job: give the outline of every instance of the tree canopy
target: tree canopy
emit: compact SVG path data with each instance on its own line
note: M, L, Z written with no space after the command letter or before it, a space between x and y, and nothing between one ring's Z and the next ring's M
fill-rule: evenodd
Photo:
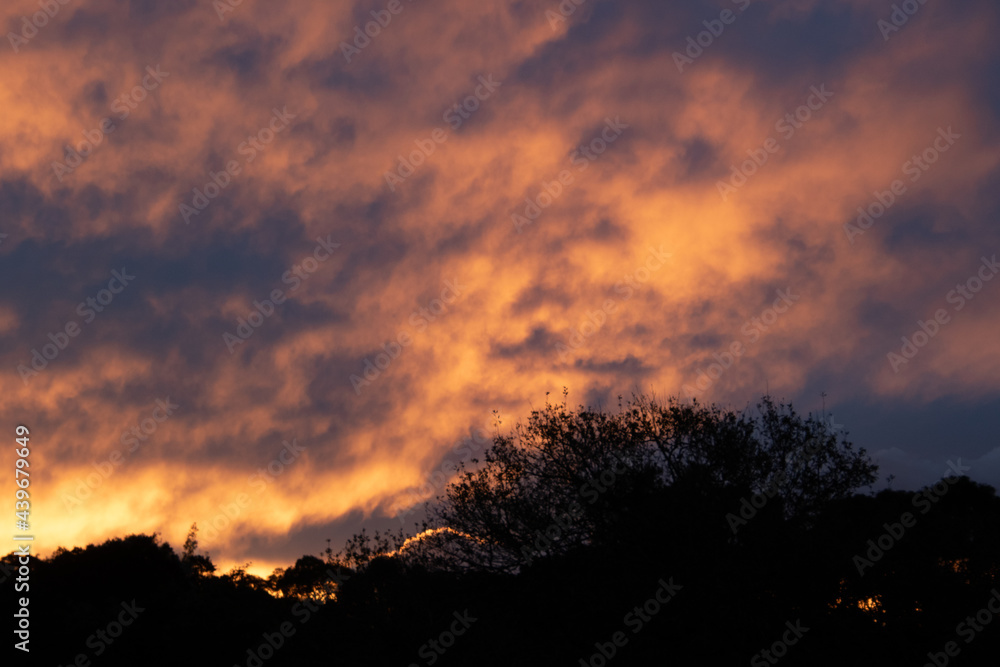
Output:
M478 467L463 471L430 508L426 557L439 566L514 572L537 557L564 554L580 548L640 544L642 527L633 518L665 512L687 511L681 503L715 504L722 498L757 500L765 496L772 511L778 507L787 521L807 522L832 501L849 497L857 488L875 483L877 466L829 422L814 416L800 416L791 405L776 403L766 395L753 410L736 411L671 399L664 403L638 396L614 413L582 407L570 411L565 401L532 412L526 424L518 424L511 434L499 434ZM744 523L738 499L728 514L730 523Z
M993 488L955 475L914 492L873 489L877 467L827 415L804 415L768 396L741 410L639 397L610 410L566 406L547 404L508 433L497 433L482 460L472 459L432 504L417 535L360 531L337 552L331 546L261 578L241 566L219 575L209 555L200 553L195 525L178 553L156 536L132 535L31 560L31 621L37 629L32 658L40 664L165 665L194 664L263 667L329 665L492 666L574 664L650 665L671 661L698 664L773 664L834 665L926 664L959 651L964 664L994 664L997 653L1000 596L1000 502ZM19 559L14 553L0 560L0 584L12 599ZM127 608L138 613L133 623L100 640Z

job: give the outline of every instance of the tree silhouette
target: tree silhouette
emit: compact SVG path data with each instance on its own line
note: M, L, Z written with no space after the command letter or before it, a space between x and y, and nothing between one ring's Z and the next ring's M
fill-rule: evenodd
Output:
M777 404L766 395L754 411L739 412L670 400L665 404L640 396L615 413L587 409L569 410L565 402L532 412L527 423L508 435L498 435L478 470L463 470L435 505L431 505L425 548L427 561L439 567L514 573L537 557L564 554L583 548L638 546L635 537L642 532L642 516L677 514L686 504L718 505L719 518L740 509L740 499L766 496L772 515L778 509L786 520L808 522L828 503L849 496L855 488L875 482L877 468L868 457L817 417L797 415L791 405ZM719 505L719 499L729 499L731 506Z
M1000 615L986 624L987 605L1000 587L1000 499L993 488L954 476L915 492L887 489L860 495L853 490L875 482L876 466L829 423L763 397L756 409L736 410L638 397L613 412L548 404L508 434L498 434L482 461L473 460L437 501L420 536L360 531L339 551L303 556L265 579L248 573L245 565L218 577L209 556L198 554L197 526L193 524L179 553L153 535L132 535L31 560L31 620L38 640L30 657L39 664L77 664L79 655L103 665L215 664L266 667L326 665L462 665L493 666L572 664L774 664L770 651L791 627L809 628L780 662L789 665L941 664L947 642L958 642L961 664L994 665L1000 642ZM142 615L107 644L92 643L134 600ZM13 600L19 559L13 553L0 560L0 587ZM659 590L679 586L667 605L655 601ZM957 633L970 618L982 628L971 636ZM469 618L464 634L449 635Z
M213 573L216 568L207 555L201 555L196 553L198 548L197 533L198 532L197 523L193 523L190 528L184 544L182 548L182 556L181 561L183 566L189 571L197 575L205 575Z

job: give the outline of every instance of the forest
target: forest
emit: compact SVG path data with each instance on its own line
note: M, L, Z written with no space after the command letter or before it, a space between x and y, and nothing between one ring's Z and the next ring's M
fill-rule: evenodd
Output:
M31 560L32 663L42 665L209 665L250 667L344 665L737 665L996 665L1000 635L1000 503L993 488L970 480L960 460L943 462L940 482L918 490L874 489L879 480L877 464L822 415L804 415L768 396L742 410L639 396L606 410L550 402L505 434L499 432L481 457L467 461L441 495L425 504L425 519L410 532L356 534L337 551L330 545L263 579L239 567L222 574L199 547L197 525L178 549L154 535L129 535ZM17 555L9 554L0 565L6 600L16 599Z

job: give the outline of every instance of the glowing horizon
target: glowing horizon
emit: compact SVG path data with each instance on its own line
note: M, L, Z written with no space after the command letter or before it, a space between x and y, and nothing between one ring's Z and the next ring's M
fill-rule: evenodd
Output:
M1000 486L1000 452L994 436L1000 373L997 212L997 101L983 63L995 54L998 9L981 1L971 13L928 2L896 30L884 28L892 9L863 2L700 2L682 7L589 0L563 16L555 2L406 4L362 46L357 33L385 3L245 3L229 6L97 1L61 7L34 35L0 49L7 120L0 141L0 271L8 288L0 298L2 423L30 426L35 550L42 555L130 533L158 533L176 549L194 522L221 573L247 561L284 567L362 529L410 527L419 514L397 514L441 492L452 465L481 453L498 424L503 432L567 386L570 402L613 408L634 390L741 407L768 390L809 412L825 408L904 485L925 485L961 455L977 481ZM8 30L18 36L39 4L20 0L2 10ZM688 50L717 18L722 32Z

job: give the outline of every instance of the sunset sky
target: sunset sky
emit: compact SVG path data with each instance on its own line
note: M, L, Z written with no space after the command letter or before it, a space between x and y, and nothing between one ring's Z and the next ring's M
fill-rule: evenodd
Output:
M895 478L893 488L913 488L938 479L959 456L972 479L1000 487L1000 264L1000 10L992 0L873 2L869 0L566 1L367 0L363 2L187 0L18 0L5 3L0 144L0 417L12 444L17 423L31 428L32 531L41 554L135 532L157 532L177 548L198 521L202 547L223 570L251 560L259 573L343 541L362 528L399 528L399 511L442 491L440 470L482 448L501 417L504 430L569 387L569 403L613 408L634 390L743 408L766 391L805 412L825 410Z

